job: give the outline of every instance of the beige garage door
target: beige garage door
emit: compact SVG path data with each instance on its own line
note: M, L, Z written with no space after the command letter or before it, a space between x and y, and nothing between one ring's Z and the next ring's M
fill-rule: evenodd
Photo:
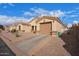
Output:
M49 34L52 30L52 23L50 22L46 22L44 23L40 23L40 33L47 34Z

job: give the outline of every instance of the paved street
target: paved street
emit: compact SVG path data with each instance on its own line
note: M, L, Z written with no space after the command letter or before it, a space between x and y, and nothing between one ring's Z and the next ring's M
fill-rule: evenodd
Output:
M10 49L2 40L0 37L0 56L14 56L15 55Z

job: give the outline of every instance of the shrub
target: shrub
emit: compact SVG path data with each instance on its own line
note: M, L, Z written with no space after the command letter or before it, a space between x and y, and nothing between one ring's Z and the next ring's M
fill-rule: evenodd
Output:
M5 30L5 27L2 25L0 25L0 29Z
M11 33L12 31L12 33L16 32L16 29L12 29Z
M16 37L20 37L20 35L18 31L16 31Z

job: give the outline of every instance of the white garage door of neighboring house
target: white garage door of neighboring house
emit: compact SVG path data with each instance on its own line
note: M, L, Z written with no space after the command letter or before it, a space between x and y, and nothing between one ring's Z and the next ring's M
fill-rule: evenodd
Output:
M48 33L52 32L52 22L43 22L45 23L40 23L40 33L46 34L50 34Z

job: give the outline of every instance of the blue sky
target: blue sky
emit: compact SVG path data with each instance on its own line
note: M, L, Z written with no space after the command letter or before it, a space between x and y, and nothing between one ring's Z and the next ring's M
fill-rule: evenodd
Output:
M5 3L0 3L0 24L6 24L11 23L16 21L20 21L18 20L23 21L29 21L35 17L40 16L45 16L43 15L48 16L56 16L60 18L60 21L61 19L64 23L68 24L72 24L74 22L78 22L79 20L79 4L77 3L72 4L74 3L7 3L3 4Z

